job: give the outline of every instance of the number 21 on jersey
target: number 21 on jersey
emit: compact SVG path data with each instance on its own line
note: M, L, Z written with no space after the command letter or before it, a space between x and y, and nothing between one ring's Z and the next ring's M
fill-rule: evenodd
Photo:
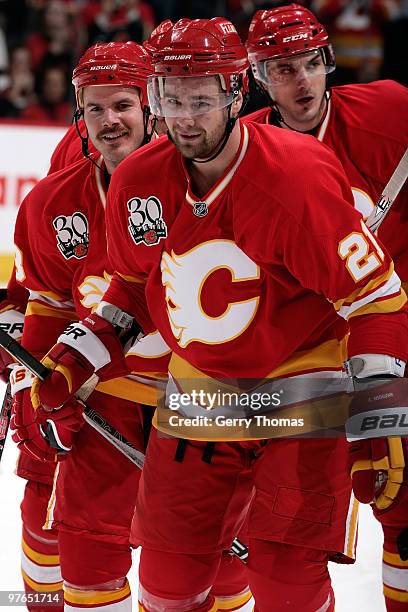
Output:
M381 265L384 258L384 253L373 235L361 219L362 232L354 231L340 241L338 248L338 253L342 260L344 260L348 271L356 283L360 281L371 273Z

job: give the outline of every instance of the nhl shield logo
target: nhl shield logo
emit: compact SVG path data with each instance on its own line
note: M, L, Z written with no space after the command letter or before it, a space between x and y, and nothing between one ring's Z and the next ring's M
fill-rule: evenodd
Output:
M193 212L195 216L199 217L203 217L207 215L208 213L208 208L206 202L202 201L203 202L194 202L193 207Z
M56 231L57 246L66 260L72 258L81 259L87 256L89 244L89 226L86 216L81 212L76 212L69 216L60 215L53 220L53 226Z
M127 206L129 213L128 222L128 228L131 236L136 245L142 243L148 246L152 246L158 243L162 239L167 238L167 227L162 215L162 206L160 200L155 196L150 196L145 199L137 197L132 198L127 202Z

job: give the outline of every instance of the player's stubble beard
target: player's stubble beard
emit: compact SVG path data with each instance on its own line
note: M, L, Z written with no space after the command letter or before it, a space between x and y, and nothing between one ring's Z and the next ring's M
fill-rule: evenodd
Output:
M223 118L212 131L208 131L200 127L195 128L201 133L199 142L190 144L181 142L176 130L167 126L170 138L185 159L203 159L210 158L219 146L225 135L226 117L226 113L223 111Z

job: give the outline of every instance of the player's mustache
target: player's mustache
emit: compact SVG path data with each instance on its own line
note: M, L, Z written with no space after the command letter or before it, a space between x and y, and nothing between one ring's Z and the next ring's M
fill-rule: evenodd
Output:
M103 138L104 136L111 135L118 135L126 132L127 131L123 128L114 128L116 129L112 129L106 130L108 129L103 130L98 134L98 138Z

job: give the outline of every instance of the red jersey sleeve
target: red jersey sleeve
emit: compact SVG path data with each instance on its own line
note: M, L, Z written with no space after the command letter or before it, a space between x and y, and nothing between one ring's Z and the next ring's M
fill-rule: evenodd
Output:
M56 279L60 281L67 273L59 262L55 237L51 231L51 225L43 222L41 211L43 185L41 181L30 193L23 202L18 213L15 229L15 245L16 253L15 258L16 278L19 283L29 291L29 295L25 317L23 339L24 346L38 356L42 357L54 343L57 337L70 321L78 319L71 296L67 294L60 293Z
M282 266L305 288L323 296L332 303L338 315L349 322L351 331L349 349L352 354L373 352L390 354L405 360L408 355L408 343L400 338L408 338L407 331L406 297L389 255L378 240L366 227L360 214L354 209L351 191L342 167L333 153L326 147L302 135L293 141L295 148L287 147L270 157L271 170L276 162L283 168L279 180L272 185L255 183L256 171L252 180L247 175L244 182L238 184L241 202L255 202L250 216L242 205L235 212L234 226L237 242L247 255L268 269L272 266ZM297 173L294 173L292 160L296 160ZM302 147L307 140L308 146Z

